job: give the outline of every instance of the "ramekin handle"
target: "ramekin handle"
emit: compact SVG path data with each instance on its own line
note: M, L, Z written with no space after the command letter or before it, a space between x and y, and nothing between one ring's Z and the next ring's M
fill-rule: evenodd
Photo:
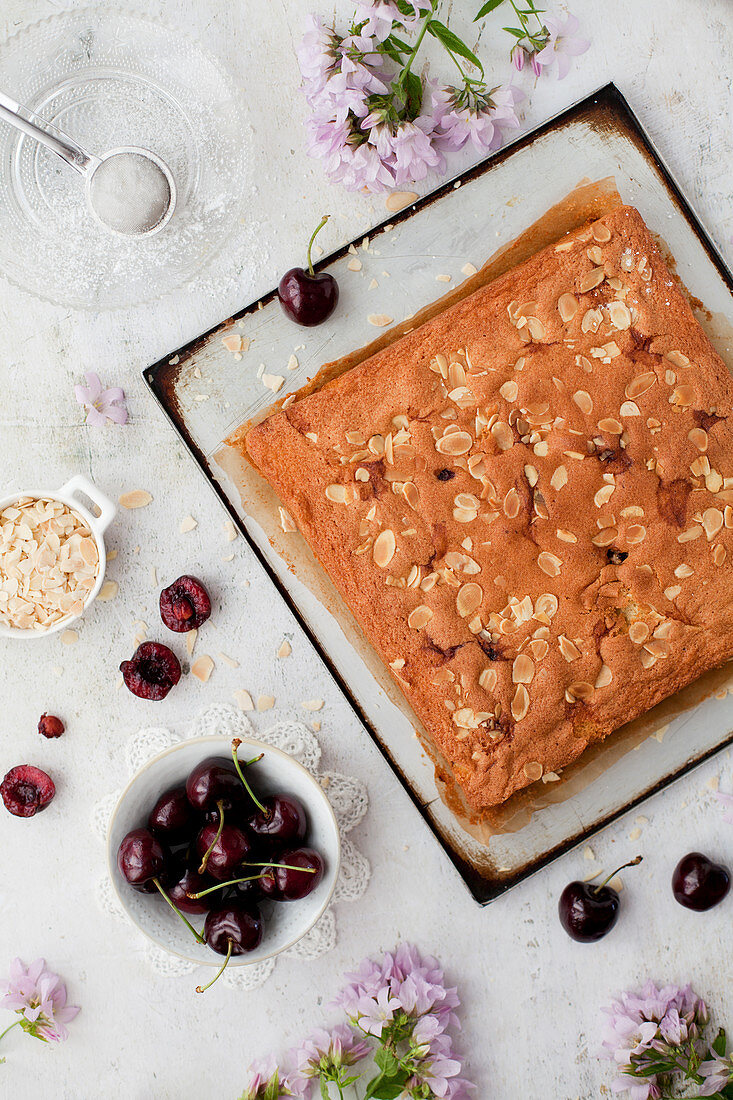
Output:
M117 513L117 507L105 494L101 492L93 482L84 475L79 474L73 477L60 488L59 493L74 497L80 493L89 498L100 510L100 515L94 519L102 535Z

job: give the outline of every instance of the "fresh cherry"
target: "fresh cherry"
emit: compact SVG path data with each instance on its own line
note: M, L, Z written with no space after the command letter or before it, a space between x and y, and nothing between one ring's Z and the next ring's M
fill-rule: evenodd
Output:
M219 802L223 802L226 810L236 806L242 806L247 798L247 793L232 761L224 757L208 757L192 770L186 782L186 795L192 807L199 811L204 812L216 809Z
M184 632L198 628L210 617L211 611L210 597L202 582L190 575L183 575L162 591L160 595L159 605L162 621L171 631Z
M192 914L204 914L217 899L211 895L201 899L191 896L215 884L213 880L182 863L173 873L166 883L169 899L181 910Z
M199 874L206 872L220 882L234 877L234 872L252 851L252 844L246 834L235 825L225 825L221 819L218 826L210 822L203 826L196 839L196 851L201 859Z
M263 893L272 900L283 901L299 900L310 894L317 886L323 877L324 863L320 854L313 849L304 847L285 851L278 857L278 861L265 867L260 882Z
M560 922L570 937L580 942L593 942L599 940L609 932L617 921L620 903L617 891L607 885L611 878L626 867L638 865L643 859L639 856L615 871L600 885L579 881L572 882L567 885L560 896L558 907Z
M14 767L5 776L0 786L0 794L7 810L16 817L28 818L45 809L55 796L55 784L46 772L34 766L26 764Z
M257 907L253 905L237 905L227 904L210 911L205 919L204 933L205 943L218 954L226 956L225 961L213 979L205 986L197 988L197 992L203 993L218 979L226 968L231 957L252 951L260 944L263 934L263 922Z
M123 661L120 666L125 685L132 693L141 698L156 701L164 699L172 688L180 681L181 669L178 659L167 646L156 642L143 642L129 661Z
M247 819L247 829L256 836L271 844L298 844L306 838L307 820L304 807L297 799L289 795L277 794L265 797L261 800L263 808Z
M138 828L129 832L120 843L117 856L119 870L129 884L138 887L152 881L161 875L165 866L165 852L159 840L146 828Z
M148 818L148 826L155 835L170 844L182 843L195 832L198 824L194 811L187 797L185 787L181 786L167 790L159 797Z
M678 903L687 908L696 911L705 911L717 905L727 894L730 888L731 881L728 869L722 865L713 862L701 852L691 852L681 859L675 868L672 879L673 894Z
M49 739L58 738L64 733L65 729L64 723L58 717L44 713L41 717L38 723L38 732L45 737Z
M287 271L280 281L278 289L278 295L282 308L289 317L301 326L314 326L324 322L333 312L339 300L339 287L333 276L325 272L315 273L311 257L313 243L317 234L327 222L330 215L326 215L315 230L309 242L307 253L307 269L295 267Z

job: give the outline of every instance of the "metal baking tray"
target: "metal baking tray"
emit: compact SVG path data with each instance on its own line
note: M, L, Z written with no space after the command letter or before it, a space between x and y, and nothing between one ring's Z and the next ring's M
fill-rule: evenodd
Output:
M385 314L397 322L380 338L387 341L417 322L443 292L441 307L560 234L564 226L620 198L638 208L671 257L700 320L726 362L733 370L733 277L620 92L611 83L374 228L370 234L318 262L317 268L334 272L342 288L339 309L331 320L315 330L298 329L283 316L274 291L143 372L151 391L334 678L408 792L478 903L487 903L733 741L733 706L727 688L733 670L718 670L589 751L554 784L539 783L514 798L490 821L463 818L449 789L439 780L424 732L300 535L281 532L275 494L224 440L241 425L260 418L276 399L260 378L261 372L285 378L278 399L298 390L328 362L342 359L375 339L367 314ZM231 334L244 336L250 347L236 356L221 341ZM467 262L482 270L466 277ZM362 266L353 263L355 249Z

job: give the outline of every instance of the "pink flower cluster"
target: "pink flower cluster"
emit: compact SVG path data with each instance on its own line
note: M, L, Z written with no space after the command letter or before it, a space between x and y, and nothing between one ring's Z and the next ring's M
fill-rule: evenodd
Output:
M0 1006L20 1014L20 1027L29 1034L43 1041L56 1043L64 1041L68 1036L66 1025L80 1012L79 1007L68 1005L66 987L59 976L46 969L44 959L39 958L27 967L17 957L11 964L8 978L0 982Z
M417 114L410 109L403 72L382 46L396 24L405 33L414 27L417 16L404 16L390 0L374 3L359 3L351 32L343 37L311 15L298 52L304 92L310 108L306 147L310 155L322 161L328 178L350 190L383 191L423 180L430 171L444 171L446 153L471 142L480 152L498 148L505 139L506 131L520 127L515 107L525 96L510 84L489 90L480 82L471 82L460 88L419 83L422 98Z
M564 21L549 16L543 20L548 35L543 36L544 44L541 49L534 48L534 42L519 40L510 53L516 70L521 72L527 62L536 76L540 76L557 62L557 79L564 79L570 69L573 58L587 52L591 42L578 34L579 21L574 15L568 14Z

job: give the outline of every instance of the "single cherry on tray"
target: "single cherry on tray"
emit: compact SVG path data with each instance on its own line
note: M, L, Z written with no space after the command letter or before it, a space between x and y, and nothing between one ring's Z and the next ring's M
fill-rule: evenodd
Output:
M32 765L24 764L12 768L5 776L0 786L0 795L7 810L16 817L28 818L45 809L55 796L55 784L46 772Z
M140 698L155 701L163 700L172 688L180 681L181 669L178 659L167 646L156 642L143 642L137 649L130 661L123 661L120 666L125 685L132 693Z
M211 615L211 604L209 594L201 581L191 575L183 575L160 592L159 607L162 621L170 630L180 633L199 628Z
M600 885L579 881L573 881L566 886L559 899L558 908L560 922L569 936L579 942L594 942L604 937L614 926L618 918L620 903L619 894L607 884L617 873L627 867L638 865L642 860L642 856L638 857L614 871Z
M726 867L712 861L702 853L692 852L681 859L674 870L672 880L673 894L678 903L687 908L696 911L705 911L717 905L728 894L731 883L730 873Z
M317 234L328 221L329 215L325 215L310 238L307 251L307 268L296 267L287 271L281 279L278 288L278 297L285 313L299 325L309 327L319 325L332 314L338 302L339 296L338 284L333 276L325 272L315 273L311 256L313 243Z
M293 901L302 899L312 893L322 879L324 871L324 861L318 852L311 848L303 848L285 850L278 858L277 862L266 866L259 881L262 891L268 898L278 901Z

